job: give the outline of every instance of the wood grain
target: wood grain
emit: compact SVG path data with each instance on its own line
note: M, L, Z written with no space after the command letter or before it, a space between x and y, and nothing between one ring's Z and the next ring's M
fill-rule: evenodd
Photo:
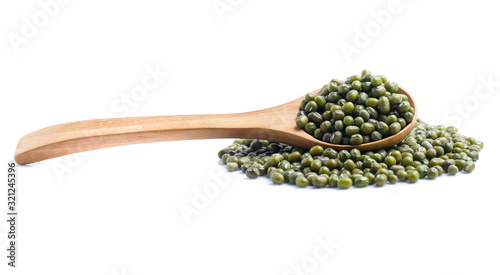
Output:
M408 96L410 104L415 110L415 115L413 121L395 135L378 141L359 145L337 145L323 142L315 138L296 126L296 116L302 97L282 105L257 111L232 114L138 117L90 120L74 122L47 127L31 133L21 138L17 146L15 154L15 159L18 164L26 164L80 152L117 146L152 142L201 139L226 138L256 138L282 142L296 146L307 148L317 145L334 148L338 150L357 148L363 151L389 147L399 142L410 133L416 123L417 115L417 108L411 95L400 87L399 92ZM319 93L318 89L313 93Z

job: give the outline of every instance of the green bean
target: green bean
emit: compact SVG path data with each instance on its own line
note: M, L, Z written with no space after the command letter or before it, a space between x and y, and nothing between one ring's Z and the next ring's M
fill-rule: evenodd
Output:
M297 118L297 122L296 123L298 127L303 128L304 128L309 121L308 117L305 115L301 115Z
M439 176L439 172L437 168L431 167L427 173L427 178L432 180L433 179L437 178Z
M246 174L247 177L253 179L257 178L261 175L260 174L259 168L255 167L251 167L247 169L245 174Z
M329 179L325 176L323 175L319 175L314 177L313 178L312 182L313 186L314 186L319 188L324 187L328 184Z
M272 172L270 179L271 177L272 182L276 184L282 184L284 181L284 175L280 173L276 172L274 172L273 174Z
M354 186L357 187L364 187L368 186L369 182L369 179L367 177L363 176L358 176L360 177L355 178L354 182Z
M234 171L238 170L239 168L237 163L235 162L228 162L226 165L227 170L231 172Z
M347 177L343 177L338 180L337 184L340 189L347 189L351 187L352 185L352 181L351 179Z
M408 171L408 181L411 183L415 183L419 180L420 176L419 172L418 172L415 170L412 170Z
M459 171L458 167L455 165L450 165L447 169L448 174L451 175L456 175Z
M309 181L304 176L300 176L296 178L295 183L298 186L303 188L308 186L309 185Z

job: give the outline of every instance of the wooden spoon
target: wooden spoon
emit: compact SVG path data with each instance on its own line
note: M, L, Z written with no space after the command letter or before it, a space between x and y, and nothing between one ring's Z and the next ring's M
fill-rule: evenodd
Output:
M407 95L411 106L415 109L415 115L413 120L397 134L378 141L357 145L340 145L327 143L315 138L296 126L296 116L303 97L297 99L282 105L258 111L232 114L200 115L165 116L119 118L90 120L67 123L48 127L31 133L21 138L17 146L15 154L15 159L18 164L26 164L75 153L104 148L124 145L164 141L222 138L249 138L264 139L281 142L300 147L309 148L315 145L320 145L325 148L329 147L339 150L357 148L362 151L386 148L396 144L408 136L416 123L417 113L415 102L411 95L403 89L399 87L399 93ZM312 92L318 94L320 90Z

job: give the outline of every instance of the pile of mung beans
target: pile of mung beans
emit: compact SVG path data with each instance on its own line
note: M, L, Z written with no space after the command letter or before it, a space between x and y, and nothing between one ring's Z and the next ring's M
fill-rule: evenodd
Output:
M302 187L312 186L317 187L329 187L347 189L351 187L383 186L387 183L394 184L399 181L413 183L425 178L432 180L445 173L455 175L461 171L469 174L473 171L480 152L483 147L483 143L472 138L460 135L456 127L433 126L419 120L410 135L393 147L375 151L361 152L357 149L336 151L330 148L325 149L320 146L314 146L309 150L267 140L249 139L243 139L235 140L232 144L218 152L218 156L229 171L241 170L247 177L252 179L267 175L274 184L288 183Z
M318 95L311 93L307 94L300 104L300 109L297 114L296 125L311 135L320 140L334 144L357 145L380 140L397 133L413 120L415 111L411 106L406 95L399 93L398 83L389 81L385 75L374 75L368 70L363 70L361 75L352 75L344 81L333 79L323 87Z

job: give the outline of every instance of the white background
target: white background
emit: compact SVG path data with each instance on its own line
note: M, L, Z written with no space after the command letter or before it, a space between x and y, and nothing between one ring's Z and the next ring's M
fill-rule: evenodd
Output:
M240 112L266 108L292 100L320 87L332 78L343 78L367 68L400 84L415 96L423 120L436 124L457 125L462 133L483 141L485 145L473 173L441 177L434 181L422 180L414 185L404 183L378 188L351 189L346 191L331 189L300 189L289 185L273 186L267 178L248 180L239 172L229 174L218 162L217 152L233 140L209 140L157 143L119 147L45 161L19 168L18 269L8 267L5 259L7 226L3 217L0 226L0 274L286 274L294 265L311 264L303 274L499 274L500 243L498 165L497 155L499 86L484 86L482 78L500 82L499 62L498 7L494 1L396 1L395 8L388 8L390 1L140 1L69 1L52 8L52 16L44 23L42 1L3 1L0 5L0 27L1 155L4 163L12 159L18 139L29 132L55 124L86 119L135 116ZM192 206L196 192L216 183L212 175L229 183L186 223L179 206ZM159 85L125 109L120 97L130 95L148 74L148 68L157 68L170 74L161 78ZM336 242L333 252L319 260L312 260L319 247L318 239ZM22 31L27 21L38 24L36 32L26 36ZM1 188L0 209L6 209L6 185ZM230 9L218 14L214 4L229 5ZM378 24L373 14L390 14ZM353 54L345 54L341 48L350 46ZM462 113L453 106L467 106ZM369 35L363 42L358 32Z

